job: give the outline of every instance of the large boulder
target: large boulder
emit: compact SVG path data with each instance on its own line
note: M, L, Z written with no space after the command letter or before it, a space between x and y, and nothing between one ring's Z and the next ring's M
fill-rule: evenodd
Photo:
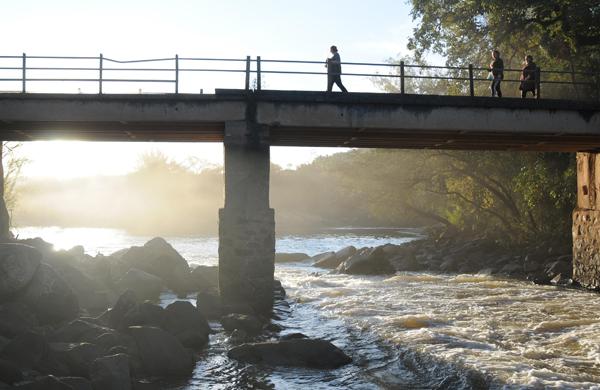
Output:
M309 259L308 255L304 253L288 253L280 252L275 254L275 262L278 263L297 262Z
M185 376L190 375L193 369L193 357L179 341L176 337L159 328L134 326L129 328L129 333L133 338L137 346L144 371L148 374L154 376Z
M208 291L198 292L196 300L196 307L199 312L207 319L216 319L220 318L222 312L221 307L221 302L219 294L217 290L206 290Z
M54 357L62 364L67 367L71 376L90 378L90 369L93 362L103 354L104 350L95 344L87 343L50 343L50 348Z
M118 328L124 329L130 326L149 326L164 327L166 319L166 311L160 306L147 301L137 305L129 310L124 316L121 324Z
M29 246L17 244L5 243L7 244L0 244L0 301L5 301L24 289L30 283L39 267L42 258L42 254L34 248Z
M106 313L102 317L106 319L107 324L112 328L117 329L123 328L124 320L125 315L131 310L136 308L139 303L137 296L132 290L128 290L121 294L114 306Z
M73 291L63 279L47 264L41 263L32 280L20 296L19 300L32 308L38 320L42 324L46 324L57 323L73 319L79 314L79 305L77 297Z
M279 366L293 366L326 369L338 368L349 363L353 360L329 341L322 340L299 338L298 339L280 340L281 341L244 344L240 346L235 347L228 352L228 356L233 359L249 363L260 363Z
M115 390L131 390L131 382L129 366L129 359L127 355L123 354L115 354L117 355L108 356L96 359L93 363L91 369L91 379L94 390L102 390L106 389Z
M116 283L119 291L123 292L129 290L131 290L135 292L138 298L142 300L157 300L159 297L163 287L163 282L161 278L157 276L136 268L132 268Z
M32 380L20 383L14 386L15 389L24 390L74 390L72 386L69 385L57 378L51 375L44 376L38 377Z
M561 256L555 261L549 264L545 268L545 273L549 278L553 278L560 274L564 277L568 278L572 277L573 264L572 263L572 256Z
M262 331L263 327L263 323L255 316L251 315L233 313L223 316L220 321L226 331L242 330L249 335L254 335L258 334Z
M208 342L210 331L210 327L205 317L189 301L176 301L166 307L165 312L165 322L164 329L176 336L183 345L190 348L197 349L204 347Z
M80 319L76 319L57 329L50 335L50 340L56 342L92 342L101 335L114 332L112 329L96 324Z
M29 332L20 335L13 339L4 347L0 353L0 359L8 361L16 365L22 369L32 369L41 372L47 373L60 371L60 373L68 374L66 368L55 362L50 356L51 351L48 343L45 337L37 333Z
M88 379L81 377L60 377L60 381L71 387L74 390L94 390L91 383Z
M23 375L20 367L16 364L12 362L6 360L0 359L0 383L6 383L11 385L15 383L15 382L19 382L23 380Z
M0 306L0 335L12 338L18 335L29 331L38 325L37 318L28 306L19 302L8 302Z
M347 259L342 257L337 257L336 253L332 252L328 252L323 254L315 256L317 259L313 264L313 266L321 268L325 268L334 269L338 267L343 261Z
M337 271L341 273L352 274L377 275L394 274L395 270L386 257L382 248L380 246L375 248L363 248L359 250L352 256L337 267Z
M163 279L169 288L178 293L188 291L191 289L190 269L186 260L169 244L162 238L157 237L147 242L141 247L132 247L121 255L121 261L126 264L131 268L137 268Z
M212 289L218 288L218 280L219 266L206 266L200 265L192 270L191 274L191 278L195 291L204 291Z

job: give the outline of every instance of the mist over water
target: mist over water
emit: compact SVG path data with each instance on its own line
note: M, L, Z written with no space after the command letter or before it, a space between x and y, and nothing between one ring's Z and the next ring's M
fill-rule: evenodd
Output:
M193 378L185 383L165 384L165 388L190 389L201 387L220 389L261 388L292 389L309 387L317 389L455 389L484 388L503 389L600 389L600 296L589 292L563 289L480 275L450 275L427 273L400 273L389 277L336 275L302 262L276 265L276 277L281 280L288 293L290 308L278 323L286 328L284 333L302 332L309 336L329 339L354 358L353 364L336 370L326 371L243 365L228 359L225 352L231 346L224 332L212 335L210 345L197 365ZM348 246L375 246L390 242L400 244L414 239L418 232L409 230L361 232L339 230L329 233L277 237L277 250L281 252L304 252L311 255ZM120 230L100 229L24 228L17 230L21 238L41 236L61 250L81 243L89 254L108 253L133 245L141 245L152 237L130 235ZM216 265L218 244L215 237L165 237L191 264ZM167 303L176 298L165 294L163 301Z

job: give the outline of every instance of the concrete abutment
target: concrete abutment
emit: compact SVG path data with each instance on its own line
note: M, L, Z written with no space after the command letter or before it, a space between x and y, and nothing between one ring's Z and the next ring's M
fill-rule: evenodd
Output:
M260 314L271 311L273 301L274 262L275 252L275 229L274 210L269 207L269 189L270 149L267 138L267 130L250 122L237 121L226 123L224 144L225 198L225 207L219 210L219 286L222 303L226 306L249 305Z
M573 278L586 288L595 289L600 289L600 153L577 153L577 207L573 214Z

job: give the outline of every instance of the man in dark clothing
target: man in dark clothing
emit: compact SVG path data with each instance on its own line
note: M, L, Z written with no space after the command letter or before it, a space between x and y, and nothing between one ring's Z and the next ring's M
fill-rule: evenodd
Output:
M334 83L339 87L342 92L348 92L344 86L341 81L341 60L336 46L331 46L330 50L332 54L332 57L327 59L326 62L327 71L328 79L327 92L331 92Z
M532 92L533 96L536 97L536 87L537 65L533 61L532 55L527 55L525 58L525 65L522 70L521 78L521 82L519 88L521 91L521 97L526 98L528 92Z
M497 96L502 98L502 94L500 84L503 79L503 75L504 65L503 61L500 57L500 53L497 49L492 52L493 61L489 67L490 72L493 77L492 82L490 87L491 89L492 97Z

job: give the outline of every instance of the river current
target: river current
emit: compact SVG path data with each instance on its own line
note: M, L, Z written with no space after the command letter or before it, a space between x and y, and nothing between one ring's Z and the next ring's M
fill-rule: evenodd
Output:
M277 322L285 327L283 334L296 332L330 340L354 359L352 364L336 370L316 370L245 365L228 359L225 352L232 346L222 331L211 336L210 345L198 363L192 378L184 383L164 384L168 389L300 389L308 387L315 389L600 389L600 294L546 286L483 275L458 275L406 272L386 277L338 275L311 266L307 262L276 265L276 276L287 290L289 307ZM381 245L385 243L401 244L418 238L418 232L406 228L391 231L341 230L310 235L277 237L277 252L302 252L312 255L353 245L357 247ZM20 238L40 236L60 250L82 244L89 255L106 254L134 245L141 245L152 237L133 236L119 230L76 228L21 228L16 231ZM165 237L191 264L216 265L218 243L216 237ZM162 304L167 304L176 297L166 294Z

